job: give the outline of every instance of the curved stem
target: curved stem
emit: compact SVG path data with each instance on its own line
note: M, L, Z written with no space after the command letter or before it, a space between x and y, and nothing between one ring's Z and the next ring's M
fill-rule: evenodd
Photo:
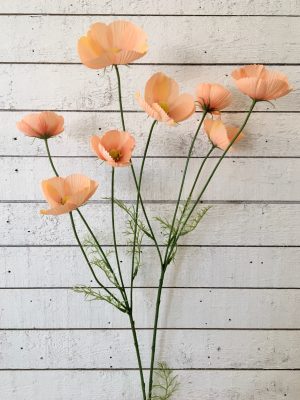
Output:
M143 156L140 172L137 188L137 193L136 208L135 212L134 229L133 246L132 257L131 278L130 302L130 306L132 309L133 297L133 286L134 276L135 260L136 240L137 236L138 218L139 210L140 196L142 180L143 172L146 158L151 139L154 128L156 121L154 121L151 126L150 130L146 144L145 150Z
M54 165L51 155L48 142L48 138L43 139L45 140L46 149L49 160L54 173L58 178L59 175Z
M126 129L125 125L124 112L122 102L121 80L119 70L117 65L114 65L116 71L118 86L118 96L120 111L121 117L122 127L125 132ZM154 242L161 263L162 265L162 255L152 228L149 219L147 215L141 195L140 194L139 198L143 212L145 218L150 232L151 232L152 238ZM131 161L131 169L136 187L137 189L138 187L138 183L132 160Z
M95 280L101 288L107 292L108 294L109 295L114 298L115 301L120 304L120 302L118 298L108 289L101 283L96 275L88 258L85 252L82 244L79 238L76 228L72 212L70 212L69 215L70 215L71 223L76 240L87 263L88 266Z
M162 267L160 277L158 290L156 303L155 316L153 332L151 351L151 362L150 369L149 382L148 395L148 399L151 399L152 395L153 381L153 377L155 358L156 345L157 331L158 322L162 291L164 279L166 268Z
M192 214L197 205L208 186L210 182L222 161L242 131L246 125L252 112L257 101L253 99L253 101L245 119L245 120L242 125L225 150L210 174L208 179L193 206L185 220L178 234L177 235L177 241L182 230L185 226L188 220Z
M194 146L196 140L200 131L200 129L205 118L207 114L207 111L204 111L201 119L194 136L190 146L189 152L187 157L185 166L182 178L181 184L177 201L174 213L167 245L165 254L164 265L166 265L166 260L167 262L169 248L172 238L173 234L173 230L175 225L176 218L180 202L183 189L187 172L191 156Z
M211 154L216 147L217 146L213 145L212 146L200 165L198 172L196 176L192 187L188 197L186 201L182 212L178 222L178 226L177 230L179 230L184 216L187 209L191 201L193 193L202 171L205 164ZM173 245L176 238L177 233L176 231L172 238L171 237L169 248L171 245L171 249L169 252L166 261L167 266L168 264L168 259L169 257L172 253L174 247Z

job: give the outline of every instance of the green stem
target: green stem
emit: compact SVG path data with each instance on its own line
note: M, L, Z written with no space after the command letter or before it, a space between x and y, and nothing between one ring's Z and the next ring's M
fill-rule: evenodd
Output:
M189 152L187 157L183 174L180 188L178 197L172 222L169 236L168 240L165 254L164 265L167 267L166 262L168 258L168 253L169 249L172 239L173 231L179 206L184 185L187 172L194 145L200 131L200 129L205 118L207 114L207 111L204 111L201 119L194 136L190 146Z
M175 240L178 240L182 230L185 226L188 220L192 214L197 205L208 186L210 182L222 161L242 131L245 127L257 101L253 99L253 101L245 119L245 120L240 128L225 150L210 174L208 179L193 206L185 220L178 234L177 235L177 239Z
M151 363L150 367L149 384L148 395L148 399L151 400L152 395L153 381L154 366L155 360L156 342L157 336L157 330L159 314L161 299L162 290L166 268L162 266L158 290L156 303L155 316L153 332L151 351Z
M70 215L71 223L76 240L87 263L88 266L95 280L101 288L107 292L109 296L111 296L117 303L121 305L121 304L118 298L108 289L101 283L96 275L88 258L85 252L82 244L78 235L75 224L72 212L70 212L69 215ZM121 311L125 311L124 309Z
M131 277L131 281L130 302L130 306L132 309L133 297L133 284L134 278L135 258L136 242L137 232L138 222L139 206L140 200L141 194L140 196L141 189L142 179L144 168L146 158L151 139L154 128L156 121L154 121L151 126L143 156L140 172L137 188L137 193L136 208L135 213L134 228L133 247L132 258Z
M48 138L43 139L45 140L46 149L49 160L54 173L58 178L59 175L54 165L51 155L48 142Z
M200 165L198 172L196 176L192 187L186 202L185 203L183 210L179 219L178 226L177 230L179 230L184 216L187 209L191 201L193 193L202 171L205 164L211 154L216 147L217 146L213 145L212 146ZM166 263L168 266L169 260L168 260L172 252L174 247L173 244L175 244L174 241L176 238L177 232L175 232L175 234L171 239L170 244L171 248L171 252L169 252Z
M153 240L161 263L162 265L162 255L152 228L149 219L147 215L141 195L139 195L139 199L143 212L145 218L150 232L152 236L152 240ZM126 130L124 116L124 112L122 103L122 99L121 82L119 70L117 65L113 66L115 67L117 77L118 87L118 96L120 111L121 117L122 127L124 131ZM137 190L138 186L138 183L132 160L131 161L131 169L133 176L136 188Z

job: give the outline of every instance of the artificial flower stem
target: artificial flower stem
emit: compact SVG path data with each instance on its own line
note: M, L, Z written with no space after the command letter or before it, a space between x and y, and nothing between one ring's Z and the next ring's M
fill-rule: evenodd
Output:
M239 136L245 127L254 108L257 101L255 98L252 102L251 106L244 121L242 125L238 131L225 150L210 174L207 181L189 213L184 222L178 234L177 235L177 240L176 238L177 241L179 237L182 230L185 226L188 220L192 214L197 205L209 184L214 175L225 156Z
M161 297L163 285L166 268L162 265L157 296L155 312L155 318L154 323L152 340L151 353L151 362L150 366L149 383L148 395L148 399L152 399L153 377L154 370L155 356L156 347L157 331L158 324L160 305L161 301Z
M187 208L189 205L191 201L193 193L195 189L197 183L202 171L205 164L211 154L216 147L213 143L212 146L207 154L203 160L199 168L198 172L196 176L192 187L188 197L184 206L183 210L179 219L178 225L178 229L179 229L183 218ZM172 237L170 242L170 246L173 246L174 239L176 238L177 232L175 232L175 236ZM169 257L171 253L169 253L167 259L167 261ZM167 263L165 264L168 264L168 260Z
M52 168L55 175L58 177L59 175L54 165L51 155L48 142L48 138L43 139L45 140L45 144L48 157Z
M140 196L142 180L143 172L147 154L151 139L154 128L157 121L154 121L151 126L149 134L147 140L144 152L140 171L138 183L137 188L137 196L135 214L134 227L133 248L132 255L131 278L130 301L130 306L132 309L133 299L133 286L134 276L135 260L136 240L137 236L138 218L139 210Z
M120 304L120 302L118 298L108 289L100 282L96 275L88 258L85 252L82 244L79 238L76 228L72 212L70 212L69 215L70 215L71 223L76 240L87 263L88 266L95 280L101 288L107 292L109 296L110 296L118 303L116 304ZM122 310L121 311L125 312L127 310L117 307Z
M114 65L116 71L118 86L118 96L120 111L121 117L122 127L124 131L126 130L125 123L123 106L122 101L122 97L121 82L119 70L117 65ZM139 200L149 229L152 236L152 240L153 240L160 259L161 265L162 263L162 255L152 228L145 209L143 201L141 195L139 195ZM133 175L136 188L138 191L138 183L136 175L132 161L131 162L131 170Z
M181 184L177 201L174 213L167 245L164 262L164 266L166 263L168 256L168 252L169 248L172 238L173 231L179 206L184 185L187 172L190 160L195 143L196 140L200 131L200 129L205 118L207 114L207 113L206 109L203 113L202 117L196 131L190 146L189 152L186 160L185 167L182 178Z
M85 218L84 217L81 211L80 211L78 207L76 210L82 220L88 231L92 237L95 243L99 249L106 263L114 278L116 285L120 290L123 297L123 291L125 291L125 289L122 285L121 287L120 284L117 278L113 269L110 264L108 259L106 255L98 241L96 237Z

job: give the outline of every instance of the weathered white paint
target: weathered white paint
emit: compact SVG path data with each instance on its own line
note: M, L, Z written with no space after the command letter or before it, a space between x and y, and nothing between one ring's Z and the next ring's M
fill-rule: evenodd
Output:
M147 55L140 61L144 63L150 62L173 63L245 63L294 63L300 61L300 35L297 18L267 17L254 17L250 18L232 17L208 17L202 18L189 16L180 18L176 17L138 17L126 18L142 27L148 34L150 49ZM78 38L86 33L91 24L99 21L99 17L73 16L0 16L1 31L0 44L0 61L21 62L80 62L76 49ZM101 17L101 21L108 23L117 17ZM294 38L287 42L286 37ZM18 31L14 28L18 24ZM24 42L29 45L23 47ZM48 33L51 25L51 34Z
M279 0L275 1L253 0L245 0L241 1L229 0L224 1L220 0L205 2L198 0L173 0L172 3L166 2L150 2L146 0L139 1L125 0L107 0L99 2L98 0L53 0L50 2L46 0L27 0L21 7L19 0L11 0L8 2L0 2L0 13L67 13L115 14L166 14L183 15L187 14L206 15L215 15L224 14L229 15L233 14L250 15L256 14L277 15L294 15L300 13L300 6L298 0Z
M36 64L32 65L14 64L10 65L0 64L0 108L7 109L43 110L47 109L76 110L118 110L118 100L116 76L114 71L106 72L89 69L81 65L52 65ZM229 110L244 111L250 109L251 99L237 91L230 76L234 66L164 66L134 65L129 68L123 67L120 72L122 77L124 106L124 110L140 110L133 95L138 91L143 91L147 80L155 72L162 71L171 76L179 82L181 90L194 93L197 85L202 82L219 82L233 90L234 98ZM274 102L275 108L271 104L265 103L259 103L255 109L259 110L284 111L299 111L300 105L299 91L295 91L286 96ZM281 66L280 70L288 75L291 83L295 88L300 87L300 72L298 66Z
M249 121L244 131L246 136L236 146L229 156L280 157L299 157L300 139L299 131L300 121L300 113L279 113L255 113ZM61 156L85 156L92 155L88 138L94 134L101 134L110 129L120 126L120 113L108 113L91 112L87 113L75 112L61 112L65 120L65 132L49 142L51 154ZM192 118L174 128L164 125L160 125L155 129L148 152L150 156L173 156L183 157L187 155L190 143L198 125L199 114L196 118ZM29 139L17 130L15 125L27 112L21 112L10 111L0 113L1 122L0 127L0 155L37 156L46 156L45 146L43 141ZM125 117L127 129L135 135L136 141L136 147L134 151L134 156L142 156L145 146L149 129L152 121L142 113L125 113ZM200 134L195 145L194 156L205 156L210 148L210 144L205 134ZM242 113L223 113L223 122L240 126L246 115ZM221 151L215 150L215 154L219 155Z
M159 326L163 328L236 328L269 329L276 328L287 329L300 327L300 317L299 313L300 301L300 295L299 290L241 289L230 290L226 289L198 289L164 289L162 297L162 308ZM27 329L36 328L129 328L129 322L127 316L112 308L110 304L94 301L84 301L84 296L67 289L19 289L9 290L1 289L1 328ZM156 289L135 289L134 296L136 327L141 328L151 328L155 309L155 297ZM173 271L174 275L179 275L181 271ZM113 290L119 299L121 294ZM193 313L187 312L191 308ZM14 304L13 309L10 304Z
M200 331L170 330L168 331L158 331L158 349L157 354L158 360L165 360L171 368L267 368L271 369L286 368L297 368L300 355L300 331L242 331ZM5 368L136 368L136 362L135 355L132 351L132 339L130 331L108 330L85 330L81 331L0 331L0 341L2 349L1 365ZM149 346L151 342L151 331L140 331L139 337L142 356L145 361L145 365L149 365Z
M197 245L288 245L299 246L299 204L215 204L208 212L197 229L190 233L189 237L182 240L182 244ZM1 234L0 245L65 245L76 244L71 229L68 214L60 217L39 216L39 210L45 207L45 204L5 204L0 204L0 224ZM94 204L85 206L82 211L91 225L99 235L100 244L112 244L110 225L109 204ZM164 216L171 215L172 209L169 204L164 203L160 204L147 204L149 218L159 215ZM119 229L118 244L126 244L126 238L122 233L125 228L124 214L120 209L116 209L116 217ZM78 231L86 236L86 232L78 221ZM159 227L156 223L153 227L155 232L159 231ZM101 220L101 225L96 221ZM24 224L19 224L21 219ZM145 239L145 244L150 241Z
M9 371L1 373L0 390L5 399L10 400L38 399L45 398L45 387L51 389L51 400L85 400L88 391L90 397L104 400L107 392L114 399L130 400L139 398L140 394L139 388L136 384L139 378L137 371ZM174 400L182 400L183 398L196 399L233 400L231 399L247 400L255 398L255 400L280 400L284 398L297 399L300 389L300 371L211 371L175 371L181 384L178 391L174 396Z
M216 174L212 185L208 188L202 200L246 200L297 201L300 197L300 159L225 159L222 167ZM49 162L46 158L13 158L9 157L0 161L0 169L7 178L2 182L3 200L39 200L43 199L40 186L40 181L54 175ZM147 160L143 175L145 184L142 188L143 199L152 201L167 200L172 200L176 201L181 183L178 177L185 165L185 159L172 159L172 168L169 168L171 160L154 158ZM110 197L111 167L101 164L98 158L88 159L84 158L76 159L76 169L74 169L74 159L55 159L55 165L62 175L68 175L79 171L100 183L100 186L92 200L98 200ZM131 200L136 200L135 185L131 170L127 168L117 169L116 176L116 197ZM190 163L183 196L187 198L202 161L194 158ZM217 162L215 158L206 163L192 199L196 198ZM142 160L135 160L134 165L138 171ZM27 189L25 193L20 190L21 185L25 185ZM14 176L14 186L11 185L11 176ZM151 181L151 185L146 183Z
M299 266L300 248L236 247L191 247L179 249L175 264L166 272L165 287L281 287L300 287L300 270ZM93 279L87 272L86 267L77 247L29 247L25 248L11 247L0 247L0 282L2 288L19 287L72 287L77 284L96 285ZM155 256L155 249L146 246L143 250L143 268L136 278L135 285L143 287L152 287L157 286L157 276L159 272L159 263L153 263L153 256ZM121 248L119 253L122 261L122 269L126 285L129 286L129 274L131 266L131 255L127 253L126 248Z
M264 371L269 368L300 368L299 331L263 330L256 329L299 328L299 291L284 288L300 288L299 247L275 247L280 246L299 246L299 204L287 204L288 201L299 201L298 159L288 157L299 157L299 95L297 91L278 101L274 110L269 104L259 104L257 110L276 111L271 113L257 113L251 117L246 130L247 137L230 156L255 157L251 159L227 159L207 198L218 200L255 200L260 204L219 204L214 206L197 231L182 243L198 246L202 244L212 247L184 247L179 251L176 263L168 273L165 286L179 286L185 289L165 289L160 326L177 328L159 332L159 357L177 368L257 368L262 370L215 370L177 371L182 385L174 400L299 400L299 370ZM78 65L0 64L0 155L10 157L1 159L0 201L21 200L21 204L0 204L1 245L0 250L0 287L7 287L0 292L0 328L66 328L61 331L0 331L0 369L14 368L18 371L0 371L0 397L6 400L83 400L96 398L102 400L140 400L137 371L118 371L113 368L136 368L129 330L109 330L128 326L127 321L103 304L84 302L82 296L60 287L70 287L77 283L93 284L77 247L62 247L74 243L67 218L42 218L37 212L45 204L24 204L23 200L41 200L37 182L50 173L46 158L9 158L13 156L45 156L43 143L25 138L15 129L15 122L29 110L65 109L66 133L50 143L53 154L61 156L91 156L88 141L89 135L121 126L117 109L116 79L113 72L99 73ZM176 78L182 89L192 92L199 81L219 81L233 90L235 101L229 110L245 112L250 100L238 94L230 77L233 67L225 63L272 62L272 67L286 73L295 89L300 85L298 65L280 66L275 64L299 64L299 26L300 4L298 0L189 1L75 0L12 0L0 2L0 13L5 14L104 14L108 16L38 16L0 15L0 62L79 63L75 43L93 21L111 21L120 14L144 27L149 36L150 52L139 63L220 64L216 66L194 65L135 65L121 70L125 108L130 111L138 111L133 94L138 90L143 90L145 82L152 73L161 70ZM152 159L147 162L144 188L147 199L172 200L176 192L175 172L183 166L183 160ZM200 114L175 129L159 126L149 151L150 156L185 156ZM141 287L157 286L158 268L153 247L144 247L143 252L145 265L135 284ZM125 113L127 126L137 137L136 156L141 156L150 122L143 113ZM111 244L107 204L96 204L83 209L90 221L101 221L99 236L107 244ZM138 308L137 323L148 328L153 305L153 289L135 289ZM63 173L71 172L72 163L89 175L97 173L97 164L93 159L55 159ZM108 368L108 371L19 371L23 368ZM150 331L139 331L145 364L148 368ZM146 204L151 215L165 214L171 204ZM194 155L203 157L208 149L208 140L201 134ZM107 195L108 169L102 167L99 196ZM155 175L161 165L167 167L172 164L171 178L162 185L163 175ZM246 114L225 113L224 120L240 124ZM129 199L135 198L122 181L118 184L120 196ZM93 327L109 328L105 330L68 331L69 327ZM130 265L124 247L121 252L124 272ZM160 186L160 194L156 198L149 189L156 181ZM124 217L118 211L118 223L122 231ZM267 200L281 200L283 204L263 204ZM274 246L270 247L223 247L228 246ZM128 170L119 172L126 180ZM249 328L253 330L229 330L233 328ZM179 328L202 328L197 331ZM202 330L208 327L222 330ZM200 160L193 160L192 167Z

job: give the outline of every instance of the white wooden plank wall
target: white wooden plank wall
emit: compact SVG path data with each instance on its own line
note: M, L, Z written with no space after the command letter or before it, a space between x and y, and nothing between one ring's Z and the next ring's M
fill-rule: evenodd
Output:
M66 133L50 142L59 171L66 174L76 170L98 179L101 186L91 205L85 206L85 212L108 249L112 244L107 214L108 204L102 198L109 195L109 168L100 169L89 148L88 136L120 124L117 109L117 91L115 75L86 69L80 65L76 51L76 39L85 32L91 23L99 20L108 22L123 15L144 28L149 35L150 53L130 68L121 68L127 124L138 139L134 162L139 166L149 122L136 105L133 96L135 90L142 90L149 75L161 70L175 77L184 89L192 91L200 81L216 81L229 85L236 99L225 115L225 120L239 124L250 101L236 91L230 78L230 70L244 63L263 63L285 72L296 90L288 96L277 101L275 109L267 104L259 104L246 129L246 139L228 156L203 201L214 205L199 229L182 242L176 263L167 273L158 338L158 357L175 369L182 383L174 400L300 400L300 380L300 123L300 0L214 0L210 1L194 0L151 1L141 0L12 0L0 2L0 230L0 397L4 400L140 400L138 375L127 320L104 304L87 302L69 289L77 284L93 284L70 231L67 218L41 218L37 211L44 206L38 182L51 174L42 144L24 137L15 129L15 122L27 112L48 109L62 111L66 120ZM145 173L144 197L151 215L168 214L172 208L178 189L178 178L199 114L175 129L159 127L155 132ZM149 348L158 266L153 265L154 249L145 242L143 271L138 278L135 296L138 307L136 318L144 362L149 363ZM118 172L118 196L130 202L134 199L132 182L127 169ZM191 166L194 171L209 147L204 134L196 145ZM122 264L126 271L129 266L125 238L120 235ZM122 216L117 214L122 231ZM214 159L207 164L211 169Z

